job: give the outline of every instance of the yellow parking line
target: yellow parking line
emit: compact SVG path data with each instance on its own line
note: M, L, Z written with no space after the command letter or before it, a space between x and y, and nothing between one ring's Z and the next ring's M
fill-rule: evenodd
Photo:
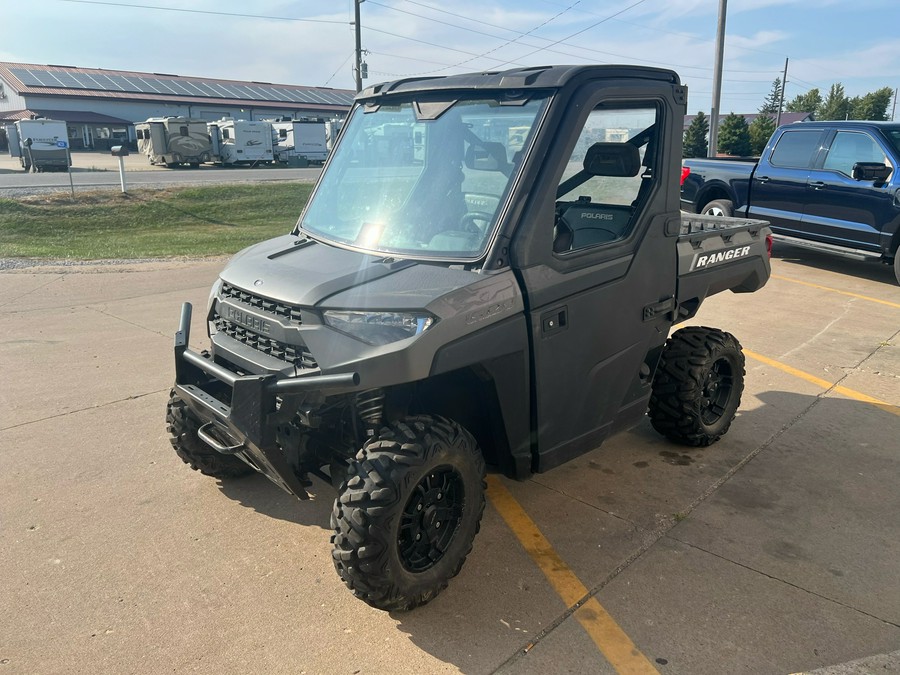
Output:
M744 348L743 353L748 357L821 387L826 391L830 390L852 399L874 405L886 411L896 415L900 415L900 407L843 386L837 385L823 379Z
M863 295L828 287L774 274L770 278L790 282L822 290L824 290L840 294L900 309L900 304Z
M530 556L568 607L574 607L590 593L561 558L528 515L497 476L489 474L487 496ZM591 597L575 610L573 614L615 670L622 674L640 674L659 673L594 597Z

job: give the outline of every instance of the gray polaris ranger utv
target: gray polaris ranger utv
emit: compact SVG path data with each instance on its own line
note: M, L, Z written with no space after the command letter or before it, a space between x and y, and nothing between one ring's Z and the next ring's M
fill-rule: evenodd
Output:
M673 71L627 66L552 66L439 78L402 80L360 92L338 143L293 232L239 252L221 273L206 309L211 345L208 354L188 349L191 306L185 303L175 343L176 381L166 415L175 452L196 470L224 480L257 470L302 500L313 474L332 482L337 489L332 518L333 561L341 578L359 598L382 610L409 609L434 598L459 571L472 546L484 506L485 464L521 480L598 447L609 435L637 424L648 411L653 426L675 442L706 446L727 432L743 388L744 360L734 337L712 328L685 328L666 340L673 324L692 317L705 297L721 291L753 292L770 276L765 222L680 215L679 178L686 91Z

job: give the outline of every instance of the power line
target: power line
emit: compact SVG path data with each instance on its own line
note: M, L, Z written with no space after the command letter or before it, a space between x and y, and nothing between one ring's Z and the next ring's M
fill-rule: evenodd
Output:
M613 14L598 21L593 24L566 37L551 43L548 47L544 47L534 51L520 58L527 58L541 51L545 51L549 47L551 47L571 39L614 18L647 1L648 0L636 0L638 1ZM500 65L512 63L510 60Z
M60 2L66 2L76 4L110 6L123 8L142 9L209 15L213 15L244 18L251 18L273 20L347 25L343 21L292 17L276 16L226 12L207 10L201 10L126 3L100 0L56 0Z
M616 18L614 22L638 27L650 31L662 33L684 37L703 42L715 43L714 39L700 38L695 35L674 31L664 29L653 26L632 22ZM733 48L778 56L783 58L786 54L736 45L731 47ZM603 16L598 13L579 8L575 11L595 16ZM742 71L732 70L732 72L745 72L749 73L760 72L769 72L767 71L743 70ZM557 5L560 4L549 0L542 0L546 4Z
M548 24L563 14L575 5L573 4L568 8L548 19L526 33L523 33L519 36L481 54L473 56L473 58L467 59L453 65L438 69L417 73L401 75L386 73L378 73L381 74L387 74L393 76L411 76L429 74L439 72L453 68L459 67L478 58L488 58L495 61L500 61L502 60L487 56L510 44ZM429 20L437 21L439 23L444 23L447 25L453 25L427 17L400 10L395 10L408 14ZM510 64L523 65L515 61L503 61L500 66ZM372 4L378 4L389 9L395 9L373 1ZM455 27L474 32L464 27L456 26ZM435 46L445 48L440 45L432 45ZM500 38L500 36L490 36ZM575 4L581 1L577 0ZM646 0L639 0L642 2ZM487 35L485 33L480 34Z
M569 43L564 39L562 43L579 50L588 52L656 65L662 65L683 70L691 70L712 71L710 67L694 66L641 58ZM480 35L501 39L506 39L501 36L492 34L440 20L435 18L385 5L374 0L367 0L370 4L375 5L394 11ZM519 41L524 46L531 47L561 55L586 59L587 57L577 54L534 44L530 44ZM475 21L465 16L444 10L413 0L403 0L406 2L452 16L468 20ZM515 33L523 37L543 26L549 21L526 33L494 24L478 21L479 24ZM772 73L774 69L772 70L749 71L728 69L732 72L763 73ZM560 42L534 35L533 38L546 41L552 45ZM734 80L744 82L755 82L760 80ZM502 47L518 40L513 40L505 43ZM498 47L486 53L497 51ZM440 72L438 71L426 71L430 72Z
M325 82L322 86L324 87L328 85L328 84L347 63L355 55L355 51L350 53L346 59L343 62Z

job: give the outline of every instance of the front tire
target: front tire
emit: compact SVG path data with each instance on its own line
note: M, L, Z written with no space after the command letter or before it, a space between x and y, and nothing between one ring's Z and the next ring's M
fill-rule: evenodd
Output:
M895 279L899 285L900 283L900 247L895 252L894 257L893 268L895 276Z
M331 518L334 565L340 577L356 596L374 607L388 611L410 610L429 601L439 594L459 572L472 546L484 510L485 468L483 457L473 436L457 423L440 417L419 416L407 418L382 429L379 436L365 445L349 468L348 477L339 490Z
M734 208L732 200L720 199L709 202L705 205L701 211L702 215L707 215L721 217L731 217L734 213Z
M205 475L221 479L236 478L255 472L252 468L236 457L222 454L209 447L197 436L198 421L173 389L166 409L166 420L170 443L178 456L193 469Z
M678 330L667 340L653 383L648 415L654 428L672 441L689 446L707 446L718 440L729 429L740 403L744 377L744 359L739 342L730 334L714 328L691 327Z

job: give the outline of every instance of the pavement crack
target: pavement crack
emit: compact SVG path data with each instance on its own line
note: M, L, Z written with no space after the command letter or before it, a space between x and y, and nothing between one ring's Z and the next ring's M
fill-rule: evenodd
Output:
M588 502L559 488L548 485L531 478L527 482L534 484L595 510L627 524L632 527L637 531L647 531L636 523L620 515L602 508L602 507Z
M155 330L118 316L96 306L89 305L84 308L93 311L122 322L137 328L165 337L171 337L175 333L170 334Z
M169 387L163 389L144 393L131 395L120 399L78 409L72 410L17 424L6 427L0 428L0 433L43 422L50 420L61 418L87 411L99 409L125 402L159 394L169 392Z
M687 507L681 510L681 517L666 524L655 530L643 530L648 535L646 540L598 583L588 590L587 594L576 603L568 608L526 644L519 648L493 672L498 673L514 671L514 665L551 633L569 618L585 603L599 594L606 586L638 560L694 510L705 501L740 470L792 428L823 400L820 395L784 425L711 485ZM543 487L547 487L540 483L535 483Z
M59 274L48 281L18 296L0 304L0 307L4 307L20 300L52 284L57 282L63 278L64 274Z
M818 598L835 604L896 628L900 628L900 623L895 622L875 615L831 597L819 593L777 576L773 575L710 550L679 538L671 534L666 534L667 538L694 549L702 552L751 572L755 573L774 581L781 583Z

